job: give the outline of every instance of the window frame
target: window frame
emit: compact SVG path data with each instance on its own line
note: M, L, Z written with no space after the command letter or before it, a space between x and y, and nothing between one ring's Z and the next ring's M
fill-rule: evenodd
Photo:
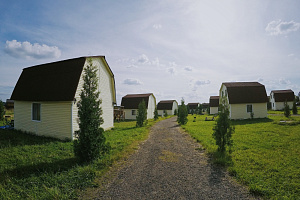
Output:
M136 110L132 110L131 113L132 115L136 115Z
M31 108L31 117L32 121L40 122L41 120L41 103L35 102L33 102Z
M248 104L247 103L246 108L247 113L253 113L253 105L252 104ZM250 109L248 109L251 105L251 111L247 111Z

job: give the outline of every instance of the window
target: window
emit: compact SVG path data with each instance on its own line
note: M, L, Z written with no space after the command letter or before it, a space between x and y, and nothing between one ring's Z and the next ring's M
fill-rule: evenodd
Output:
M132 110L132 115L136 115L136 110Z
M247 105L247 113L252 113L253 112L252 107L252 105Z
M32 120L39 121L41 120L41 104L39 103L33 103L32 106Z

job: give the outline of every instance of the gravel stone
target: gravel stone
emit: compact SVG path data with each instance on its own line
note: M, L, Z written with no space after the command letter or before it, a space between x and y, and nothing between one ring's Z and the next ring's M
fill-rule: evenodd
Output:
M222 168L212 165L199 144L195 142L192 138L179 127L176 121L176 116L156 123L151 129L149 137L140 147L128 160L125 165L118 172L116 176L96 193L96 199L256 199L248 191L245 187L239 184Z

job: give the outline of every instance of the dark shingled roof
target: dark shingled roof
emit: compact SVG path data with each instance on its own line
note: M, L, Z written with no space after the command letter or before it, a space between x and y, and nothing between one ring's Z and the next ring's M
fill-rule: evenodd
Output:
M230 105L231 104L252 103L263 103L268 102L268 99L266 93L265 86L257 82L229 82L227 83L223 83L227 88L228 97Z
M12 100L29 101L73 101L79 81L85 62L88 57L78 57L80 58L75 58L61 61L38 65L32 67L24 68L20 77L15 87L11 97ZM103 56L95 56L93 57L106 58ZM109 69L112 75L113 75L110 69Z
M138 109L138 106L141 101L142 103L142 99L143 101L144 99L146 106L147 109L148 105L149 96L154 94L150 93L146 93L148 94L127 94L126 96L122 97L121 106L124 106L124 109Z
M292 90L288 89L289 90L275 90L271 91L271 93L273 92L274 94L275 102L281 102L290 101L294 101L295 97L294 92Z
M177 101L175 100L163 100L165 101L160 101L157 105L157 110L172 110L173 104L174 101Z
M210 96L209 102L209 106L212 107L219 107L219 96Z
M196 109L198 107L199 103L189 103L186 105L190 108L188 109Z

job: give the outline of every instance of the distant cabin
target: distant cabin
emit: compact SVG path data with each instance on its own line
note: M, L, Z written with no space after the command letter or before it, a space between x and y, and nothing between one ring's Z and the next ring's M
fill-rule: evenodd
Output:
M5 108L7 110L13 111L14 107L14 101L9 99L6 99Z
M203 103L201 104L202 108L202 112L206 112L209 107L209 103Z
M154 112L156 104L156 100L154 95L152 93L149 93L145 94L127 94L126 96L122 97L121 106L125 107L124 108L125 115L125 119L136 119L136 118L138 111L138 105L144 100L146 105L147 111L147 119L151 119L154 118Z
M191 113L195 113L196 109L199 107L200 103L188 103L187 105L188 109L188 113L191 114Z
M216 114L218 113L219 103L219 96L210 96L209 103L210 114Z
M54 137L61 139L74 139L74 132L79 130L78 119L78 111L77 104L80 99L80 94L83 88L83 70L91 59L92 64L98 68L98 82L100 94L102 101L101 107L103 112L102 116L104 123L100 126L105 129L109 129L113 127L113 108L116 101L115 83L114 76L104 56L94 56L92 57L82 57L24 68L10 99L14 100L14 122L15 129L33 133L40 135Z
M157 107L158 115L163 116L165 115L164 111L166 111L168 115L174 115L175 110L179 111L178 110L178 102L175 100L162 100L164 101L160 101L157 105Z
M293 102L295 98L294 92L290 89L286 90L275 90L271 91L270 95L271 109L274 110L283 110L284 108L284 102L286 101L290 108L291 109L293 105Z
M229 82L225 83L222 83L221 87L219 91L220 100L220 104L223 98L228 105L231 119L247 119L251 118L251 113L253 114L253 118L267 118L267 105L268 99L266 93L265 86L257 82Z

